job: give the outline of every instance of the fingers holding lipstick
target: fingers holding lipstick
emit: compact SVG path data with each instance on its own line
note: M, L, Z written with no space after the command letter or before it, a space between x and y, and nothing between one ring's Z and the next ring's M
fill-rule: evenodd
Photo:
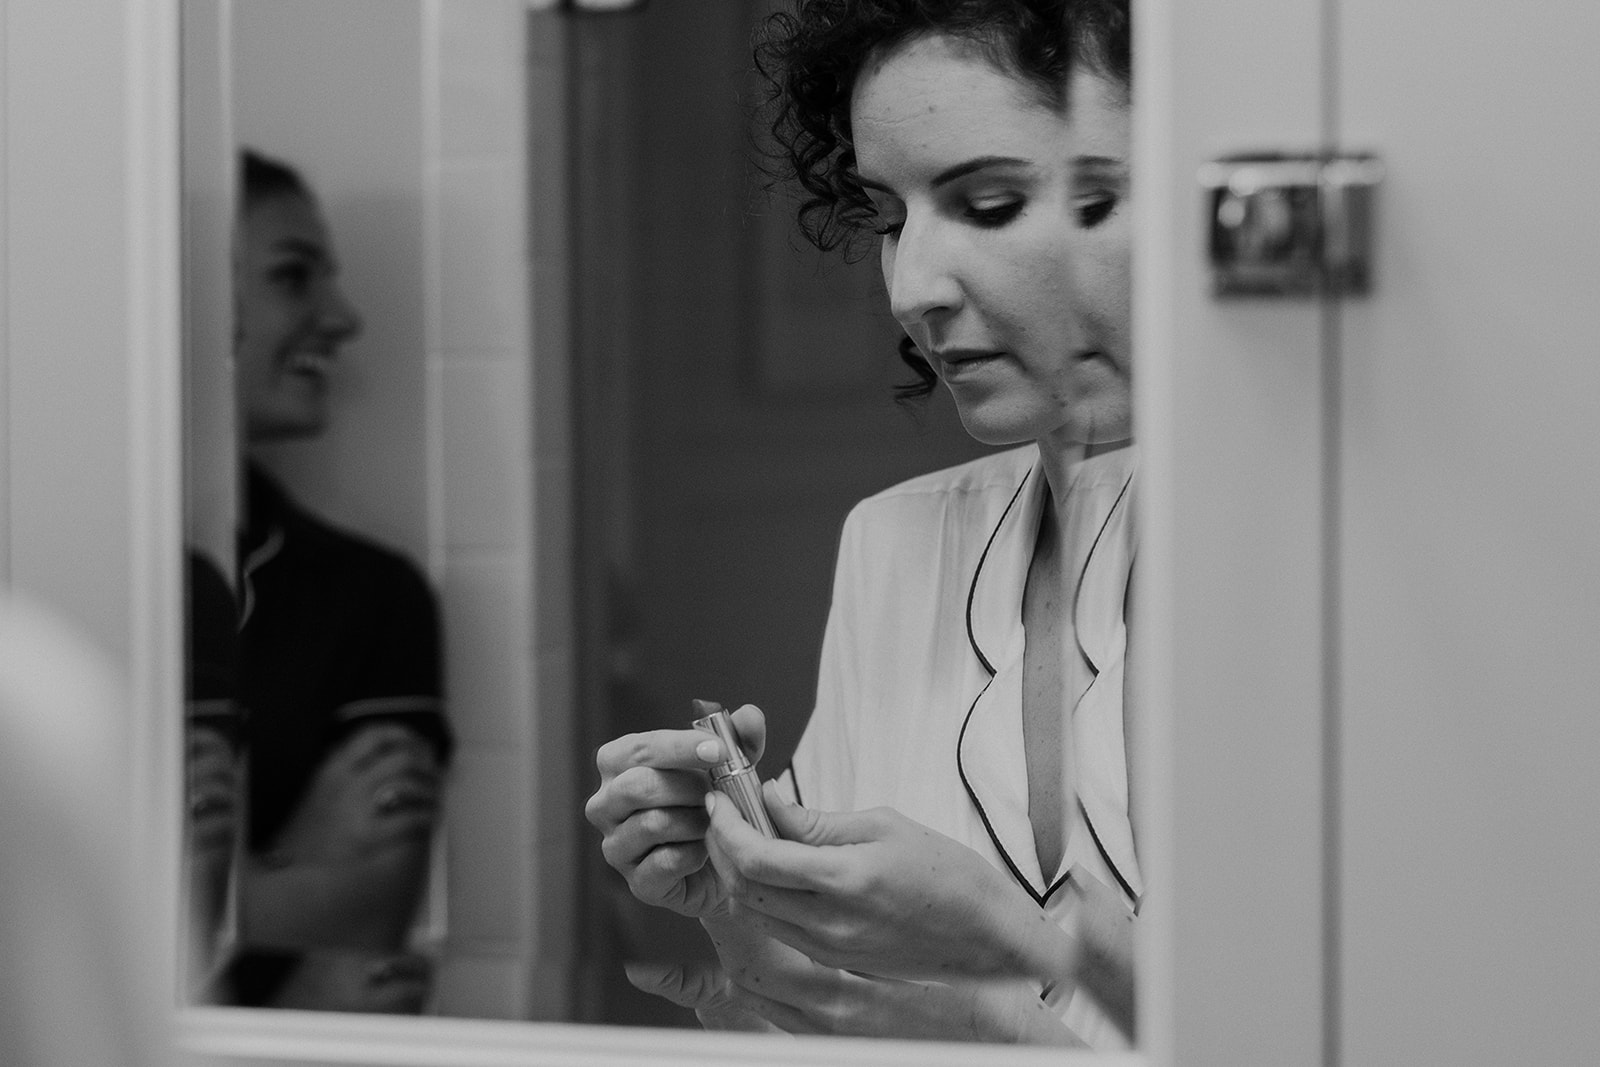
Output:
M625 876L634 895L644 901L695 916L720 911L725 905L725 895L714 870L708 865L704 839L708 818L702 802L711 785L706 772L728 758L723 742L699 729L645 731L620 737L602 746L595 757L602 783L585 805L586 818L602 833L602 852L608 864ZM758 708L747 705L732 713L741 749L758 754L765 739L764 719Z

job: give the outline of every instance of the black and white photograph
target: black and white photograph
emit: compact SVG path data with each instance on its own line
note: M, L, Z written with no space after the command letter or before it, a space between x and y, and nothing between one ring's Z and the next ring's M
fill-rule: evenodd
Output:
M1401 0L0 0L0 1063L29 1067L629 1067L734 1066L1394 1067L1598 1063L1600 849L1586 845L1600 797L1600 206L1582 185L1600 170L1600 5Z

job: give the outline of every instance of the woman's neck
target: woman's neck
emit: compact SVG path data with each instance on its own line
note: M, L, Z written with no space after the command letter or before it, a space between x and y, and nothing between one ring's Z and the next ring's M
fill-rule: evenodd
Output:
M1086 459L1131 446L1134 442L1131 438L1110 442L1083 443L1074 441L1063 442L1048 437L1037 440L1043 469L1050 491L1051 502L1058 520L1064 517L1067 493L1074 467ZM1062 524L1058 521L1057 528L1062 528Z

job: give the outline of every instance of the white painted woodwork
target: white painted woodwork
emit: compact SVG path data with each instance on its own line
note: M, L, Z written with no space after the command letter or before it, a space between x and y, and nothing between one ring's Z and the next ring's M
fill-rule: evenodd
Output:
M1314 148L1322 120L1318 0L1234 0L1223 4L1148 3L1138 7L1135 74L1136 200L1141 216L1135 256L1137 430L1145 458L1133 648L1140 650L1149 718L1138 724L1153 877L1141 988L1152 1063L1301 1065L1316 1062L1321 1038L1321 337L1319 309L1310 301L1216 303L1208 293L1198 169L1217 155L1266 148Z
M1600 927L1590 906L1600 887L1595 768L1600 752L1600 310L1600 213L1592 187L1600 162L1594 110L1600 103L1600 6L1579 2L1527 5L1491 0L1463 7L1436 0L1338 0L1338 124L1341 143L1380 152L1389 172L1381 192L1376 292L1342 311L1341 656L1341 1038L1344 1064L1586 1063L1600 1061L1600 1020L1590 1002L1600 983Z

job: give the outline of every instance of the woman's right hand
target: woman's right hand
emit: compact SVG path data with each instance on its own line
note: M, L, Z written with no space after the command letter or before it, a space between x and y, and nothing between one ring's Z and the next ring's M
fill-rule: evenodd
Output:
M719 741L701 730L652 730L620 737L600 747L596 760L601 778L600 786L587 802L584 814L603 836L602 851L608 863L625 877L634 895L643 902L698 918L725 912L728 897L708 859L704 839L708 822L703 797L710 787L706 770L725 758ZM752 762L758 760L765 742L764 716L758 708L746 704L731 714L744 749Z

